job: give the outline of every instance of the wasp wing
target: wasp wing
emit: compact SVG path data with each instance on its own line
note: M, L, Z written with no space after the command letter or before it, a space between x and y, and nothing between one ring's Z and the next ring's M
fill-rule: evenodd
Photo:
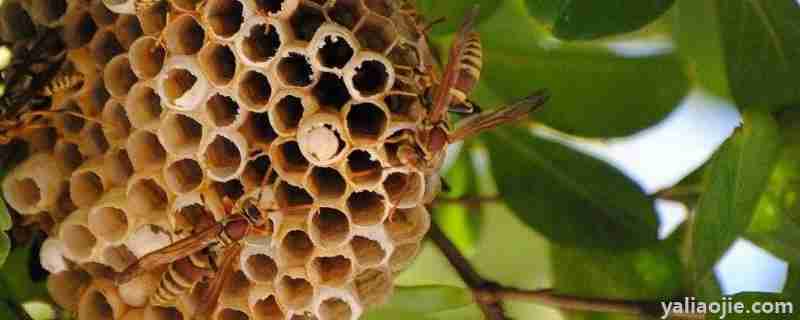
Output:
M546 103L549 98L549 93L545 90L541 90L509 106L502 107L481 113L464 119L458 123L455 130L448 137L451 144L475 135L481 132L498 126L507 123L517 121L525 117L531 112Z
M205 319L209 318L216 307L224 286L229 282L234 273L234 268L239 257L242 247L240 243L234 243L227 247L222 255L218 270L208 287L203 293L200 305L191 319Z
M465 43L475 24L478 13L478 7L475 6L462 24L450 48L449 59L442 80L435 93L430 115L430 122L437 123L443 119L449 107L451 100L450 90L458 83L460 72L460 65L466 50Z
M202 250L215 242L217 237L223 229L222 224L216 224L200 232L191 235L159 250L149 253L140 259L135 263L116 275L115 280L117 284L124 284L135 278L143 273L176 261Z

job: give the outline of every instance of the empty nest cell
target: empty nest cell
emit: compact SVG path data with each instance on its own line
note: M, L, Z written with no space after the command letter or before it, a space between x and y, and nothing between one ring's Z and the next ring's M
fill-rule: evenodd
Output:
M272 94L272 86L267 76L259 71L253 70L245 71L239 80L239 96L244 103L246 107L253 111L259 111L264 110L267 106Z
M163 66L166 53L165 48L160 44L156 38L152 37L139 37L131 46L129 52L129 57L131 65L131 68L136 75L143 79L150 79L155 77L161 70Z
M353 46L346 38L336 34L326 34L323 38L315 57L322 67L330 69L343 69L353 57L355 53Z
M409 207L417 204L418 201L422 196L424 192L424 180L420 174L415 172L408 173L396 171L389 174L385 177L382 183L385 191L388 196L389 200L394 206L405 207Z
M330 18L337 23L347 28L352 30L364 16L366 12L361 0L338 0L334 2L333 6L329 7L327 11Z
M325 22L325 15L319 7L310 4L303 0L299 5L292 14L292 15L289 19L290 24L294 32L295 38L306 41L310 41L319 27Z
M239 105L234 99L221 93L214 93L206 103L206 112L211 121L216 127L221 128L233 126L238 123L243 119L243 115L241 113Z
M277 301L276 297L274 295L270 295L262 299L259 299L252 308L255 319L260 320L283 320L286 316Z
M167 49L172 53L182 55L191 55L195 54L202 48L205 37L205 31L196 19L192 15L184 14L169 22L164 32Z
M354 236L350 243L353 254L357 264L361 267L371 267L379 265L385 258L387 254L386 251L378 241L366 237L358 236Z
M385 228L390 237L395 241L399 243L404 243L416 241L423 236L427 231L430 223L427 211L422 206L408 209L398 209L393 212L392 216L385 221Z
M264 183L270 184L276 176L273 170L270 177L265 181L265 176L268 172L271 165L271 162L268 155L262 154L254 157L249 160L242 175L241 179L246 189L266 187L261 184Z
M310 208L313 203L313 198L304 188L296 187L284 181L280 181L276 187L275 196L275 200L278 206L283 212L286 215L306 216L310 212Z
M418 119L419 107L418 103L419 99L416 95L408 94L389 94L384 97L384 101L390 111L392 116L398 120L415 121Z
M386 202L383 195L370 191L360 191L351 194L347 200L347 206L354 224L362 226L368 226L381 223L385 219L386 213Z
M91 205L99 199L103 195L104 191L103 181L98 172L88 170L75 172L70 179L70 195L74 204L79 207L86 207Z
M104 205L93 209L89 212L88 219L88 227L90 231L103 241L112 242L117 242L123 240L129 229L129 223L128 216L124 209L111 205Z
M336 256L324 256L316 257L311 261L309 270L310 278L319 283L320 284L331 287L339 287L345 285L351 279L354 268L350 259L342 255L338 255Z
M375 15L368 15L355 32L355 34L360 43L363 48L369 49L378 53L386 53L392 46L397 38L397 34L395 30L393 22L387 18Z
M95 35L89 45L90 51L95 61L99 65L105 65L115 56L124 52L125 50L114 34L110 29L104 29Z
M388 126L389 117L384 109L373 103L357 103L345 108L347 122L347 127L350 138L357 143L362 144L374 144L380 142Z
M153 177L144 177L134 182L129 188L127 194L131 207L137 214L150 215L156 212L160 212L166 209L169 201L168 196L162 185Z
M202 152L208 168L210 177L215 180L220 181L226 181L235 176L238 176L244 168L244 163L248 149L243 137L234 132L227 133L217 132L214 136L210 138L210 143L207 144Z
M90 287L84 295L80 299L78 311L78 316L80 319L91 320L115 319L115 316L121 317L122 310L117 311L115 312L114 307L121 310L122 306L119 305L113 307L108 299L113 297L107 297L108 292L99 291L99 288ZM117 302L121 304L121 301L115 301Z
M110 97L103 83L102 78L100 78L84 84L84 85L78 93L77 99L80 104L80 108L83 112L84 115L94 117L99 115Z
M379 182L382 176L383 168L376 155L374 155L368 151L363 149L355 149L348 155L346 164L347 176L352 182L358 185L367 186L373 185Z
M80 152L77 144L72 143L61 140L56 143L54 150L54 156L56 160L61 164L68 170L73 170L80 166L83 163L84 157Z
M315 291L314 287L308 280L299 277L295 278L286 274L279 281L277 285L277 293L281 301L288 307L294 309L301 309L308 306L312 301Z
M273 127L277 132L283 135L294 135L302 118L305 110L302 99L299 95L290 93L289 93L277 99L277 103L269 111Z
M310 231L313 239L316 240L317 244L325 248L337 248L349 240L350 234L350 223L348 217L345 213L333 208L322 207L317 210L311 218Z
M160 97L155 90L143 82L138 82L131 90L125 104L125 110L130 121L133 126L139 128L147 127L158 120L163 110Z
M99 123L91 122L84 130L81 134L84 138L79 145L82 153L90 157L94 156L98 156L106 152L109 147L109 143L104 134L102 125Z
M230 38L240 30L244 18L243 13L244 8L242 3L238 0L210 0L205 6L206 13L205 18L209 25L213 34L220 38Z
M131 132L132 126L122 103L114 100L109 100L103 110L102 118L104 134L111 140L116 141L126 139Z
M160 83L163 89L163 93L170 105L179 110L192 110L197 107L206 94L207 84L205 77L201 77L200 71L193 63L188 60L184 60L180 62L176 61L174 66L166 72Z
M309 85L313 82L314 75L314 71L307 56L300 52L290 52L279 60L277 68L277 73L279 78L285 85L295 87L305 87Z
M117 97L125 97L132 87L138 80L138 79L131 67L127 54L120 54L111 60L104 70L104 82L107 89L112 96Z
M176 193L181 194L192 192L200 187L204 178L204 173L202 168L197 160L190 158L184 158L170 163L165 169L164 175L167 186Z
M87 273L81 270L67 270L49 275L47 281L47 288L51 298L60 306L71 312L77 312L78 299L75 299L75 293L80 292L87 287L91 281L91 276Z
M278 266L274 259L270 256L262 253L260 253L247 256L242 270L254 281L264 283L272 283L276 277L278 272Z
M320 305L318 311L319 318L322 320L347 320L352 319L353 315L353 309L348 302L337 297L332 297L323 301Z
M253 112L254 113L249 113L245 121L242 125L239 130L246 139L249 145L254 149L268 150L272 142L277 139L278 135L272 127L269 118L268 113L264 112L263 113Z
M228 45L215 42L209 42L202 50L199 55L199 62L210 82L217 86L226 86L231 83L235 75L237 64L235 55Z
M150 304L144 311L143 319L150 320L188 320L181 312L174 307L157 306Z
M307 233L301 230L292 230L283 237L280 243L279 252L282 266L289 267L295 267L304 266L307 261L310 257L314 249L314 245Z
M162 166L166 157L166 151L159 141L158 137L152 132L144 130L139 130L131 135L127 142L126 147L128 154L135 169L138 171L157 168Z
M270 155L276 170L279 172L284 179L288 179L298 185L300 185L309 167L309 162L303 155L296 140L284 140L273 144Z
M110 184L119 186L123 186L132 175L133 173L133 166L126 149L115 149L106 154L103 165L104 165L104 171Z
M269 62L275 56L280 49L284 41L282 35L274 23L269 23L260 21L249 28L246 35L242 37L239 43L242 52L245 58L251 62L257 64Z
M120 272L124 270L129 266L136 262L137 258L133 254L125 245L121 245L117 246L109 246L102 250L102 258L103 263L109 266L116 271Z
M169 4L165 1L160 1L160 2L147 8L137 12L142 28L145 34L152 35L158 34L160 32L166 27L167 21L167 14L169 11Z
M204 129L200 121L190 115L182 113L172 112L167 115L162 121L162 125L159 131L159 136L167 152L176 155L181 155L192 154L196 152L203 137Z
M61 227L60 237L64 244L67 254L72 258L78 260L83 260L88 259L92 255L96 245L97 245L97 239L93 233L85 226L80 224L71 224Z
M325 203L334 203L343 197L347 189L347 183L339 171L333 168L327 167L314 167L308 175L306 185L309 191L315 196L318 201Z
M255 0L256 11L262 14L274 15L280 12L283 8L285 0Z
M390 69L384 62L377 60L369 59L365 59L355 66L354 72L348 72L348 81L352 81L353 88L359 93L361 97L370 97L382 93L388 89L390 77Z
M334 73L321 73L319 80L313 88L312 93L320 106L332 109L338 111L352 98L343 79Z
M4 182L5 191L4 194L10 203L14 204L15 209L26 212L33 211L39 204L42 199L42 191L40 187L33 178L26 177L19 179L9 178L11 182Z

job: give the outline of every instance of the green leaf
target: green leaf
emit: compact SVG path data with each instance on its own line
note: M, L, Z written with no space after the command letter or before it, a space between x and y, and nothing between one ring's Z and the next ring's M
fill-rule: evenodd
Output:
M363 319L368 320L413 319L422 318L426 318L438 312L455 309L466 306L473 303L472 296L468 290L461 288L446 286L417 286L413 287L397 287L389 303L369 312L364 315Z
M743 312L739 313L735 312L731 312L725 316L725 320L757 320L762 319L767 320L790 319L794 319L794 315L785 311L779 312L777 308L782 308L779 310L790 310L787 308L792 308L792 311L797 312L793 310L794 306L790 306L786 298L779 294L755 292L743 292L733 296L730 302L733 305L739 303L743 304ZM723 313L706 313L705 319L714 320L719 320L722 314ZM770 305L774 312L767 313L764 308ZM758 307L753 305L759 303Z
M8 302L4 301L0 301L0 319L18 319L17 315L13 308Z
M789 266L787 278L783 291L783 295L795 304L795 306L800 306L800 263L791 262Z
M500 192L508 205L522 221L551 240L562 245L611 249L622 248L643 247L656 242L658 225L652 199L646 196L640 187L611 165L562 145L532 135L529 131L522 129L499 129L486 135L486 145L490 152L491 166Z
M481 208L479 204L474 206L455 203L447 203L446 199L454 199L466 197L479 197L476 174L470 150L461 150L459 157L445 175L445 180L452 190L444 196L439 196L442 200L435 210L434 218L444 232L456 245L462 253L469 254L475 252L475 245L480 235L481 215Z
M12 225L12 220L10 215L8 209L7 205L4 199L0 195L0 231L7 231L11 229Z
M694 80L704 89L711 93L724 98L730 97L727 74L723 53L722 43L720 35L719 18L715 1L677 0L673 28L673 36L681 54L689 60Z
M488 17L492 15L502 1L494 0L468 0L452 1L430 0L417 0L417 7L429 21L443 17L447 19L438 24L431 30L431 34L436 35L442 35L456 32L466 15L475 5L479 5L479 12L478 23L482 22Z
M618 0L590 1L566 0L527 0L528 7L532 15L551 25L553 35L559 38L567 40L587 40L634 31L655 20L669 9L675 0L638 0L634 1Z
M35 299L46 299L48 295L45 282L34 282L31 278L29 266L32 258L33 244L23 247L18 247L11 251L5 264L0 271L0 285L7 293L9 299L15 302L20 303Z
M740 109L755 108L775 110L800 102L800 86L793 85L800 70L800 28L796 25L800 18L800 4L795 0L712 0L716 6L720 25L722 44L732 94Z
M722 146L714 155L709 165L708 179L697 207L692 236L691 267L693 279L699 281L708 274L715 263L735 240L742 235L750 222L757 204L779 155L780 138L775 121L770 115L748 112L743 115L744 123Z
M754 217L747 230L746 237L754 243L775 255L793 264L800 264L800 202L798 196L800 190L800 140L797 140L797 135L800 131L800 127L784 128L781 132L785 142L780 158L772 172L767 186L760 199Z
M681 59L672 53L632 57L614 53L604 47L588 45L562 45L549 43L546 48L534 35L538 27L535 21L524 13L522 0L505 0L491 18L481 25L479 31L484 35L484 64L481 85L473 97L485 107L511 102L544 87L550 89L553 98L534 117L549 126L570 134L589 137L616 137L630 135L660 122L681 102L688 92L689 84ZM449 43L441 40L436 43Z
M679 253L681 242L678 235L648 247L635 250L624 251L609 249L589 249L554 246L551 250L555 288L560 293L588 297L622 299L652 299L656 297L671 297L678 293L682 287L681 281L683 269Z
M0 232L0 266L3 266L5 263L9 254L11 246L11 242L6 232Z

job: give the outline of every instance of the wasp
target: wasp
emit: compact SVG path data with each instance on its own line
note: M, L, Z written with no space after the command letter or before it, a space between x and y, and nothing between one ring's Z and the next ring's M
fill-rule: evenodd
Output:
M257 197L253 196L242 198L236 206L227 198L222 200L226 216L224 220L196 228L201 230L162 249L149 253L121 272L114 276L116 284L124 284L146 272L154 270L167 265L167 272L163 273L161 283L153 302L157 304L168 304L176 297L187 293L203 279L210 279L207 286L201 293L203 303L199 305L192 318L193 319L208 315L213 311L224 286L234 273L234 267L242 248L240 240L253 235L269 236L272 232L272 226L269 217L269 213L279 210L286 212L306 212L310 205L306 205L289 208L274 208L271 204L264 210L259 207L264 188L272 178L273 169L269 166ZM221 251L217 260L209 252L212 247ZM206 203L204 195L202 202Z
M482 49L480 35L474 28L478 14L477 5L469 13L460 27L450 47L448 62L440 78L432 68L421 63L419 67L422 74L431 74L429 79L420 100L429 112L428 117L421 122L416 131L407 131L386 140L400 145L397 150L397 158L403 165L416 168L426 175L426 202L430 202L441 188L442 182L438 172L444 158L447 146L501 125L521 120L534 110L546 103L549 98L548 90L540 90L509 105L499 107L490 111L480 112L478 107L468 99L480 77L482 66ZM461 120L452 131L448 119L448 111L475 113Z

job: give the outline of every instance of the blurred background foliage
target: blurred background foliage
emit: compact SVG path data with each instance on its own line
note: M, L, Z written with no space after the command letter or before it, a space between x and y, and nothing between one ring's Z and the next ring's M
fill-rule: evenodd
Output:
M585 297L658 301L687 295L712 300L741 291L763 291L760 295L747 294L747 299L774 299L776 293L800 306L800 126L800 87L795 79L800 72L800 2L791 0L416 0L427 18L447 17L433 28L430 41L443 58L465 11L477 3L481 9L478 25L484 44L484 72L472 98L487 110L545 87L553 93L550 103L521 127L500 129L451 149L444 174L452 189L435 204L434 219L483 276L509 286L528 289L554 288L556 292ZM369 319L482 319L469 291L435 246L428 243L413 267L399 276L397 293L389 304L364 316ZM48 306L41 273L36 269L37 240L20 243L8 239L12 221L5 205L0 205L0 261L5 261L0 277L0 318L8 319L22 307L38 320L64 316ZM506 301L507 315L515 319L625 319L633 317L606 313L564 312L545 306ZM734 285L743 278L773 285Z

